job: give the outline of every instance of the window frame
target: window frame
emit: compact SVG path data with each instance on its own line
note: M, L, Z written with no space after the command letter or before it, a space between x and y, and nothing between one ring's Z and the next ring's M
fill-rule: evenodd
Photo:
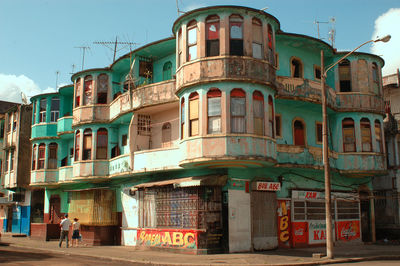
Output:
M47 98L43 98L40 100L39 109L39 123L46 123L46 119L47 103ZM46 103L43 105L45 106L43 110L42 108L42 102Z
M316 121L315 124L315 138L316 144L320 144L321 146L323 143L323 124L322 122ZM318 127L321 127L321 137L319 141L319 132Z
M58 144L54 142L53 142L48 145L48 164L47 169L57 169L57 161L58 155L57 157L58 148ZM52 157L52 152L55 156L56 157Z
M238 56L244 56L244 36L243 32L244 20L242 16L238 14L232 14L229 18L229 55ZM241 36L240 38L233 38L232 35L232 27L240 24ZM235 50L231 49L235 46L241 45L241 49L240 51L239 47L238 46Z
M45 169L46 151L46 145L44 143L40 143L38 146L38 157L37 170L44 169Z
M343 152L357 152L357 141L355 131L355 126L354 119L350 118L345 118L343 119L342 120L342 132L343 148ZM348 126L352 125L353 140L352 144L354 148L354 150L348 150L346 149L346 145L350 145L351 144L350 142L346 143L345 140L345 125ZM349 126L348 128L350 128Z
M97 104L107 104L108 102L108 94L109 82L109 78L108 74L105 73L101 73L101 74L97 76ZM105 77L104 79L102 78Z
M57 122L58 118L59 120L60 106L60 99L58 97L54 97L52 98L51 99L51 103L50 114L50 118L51 116L50 122ZM58 108L57 110L53 109L53 101L58 101Z
M219 16L215 15L210 15L206 18L205 22L205 26L206 32L205 31L206 49L206 57L219 56L220 54L220 20ZM216 27L216 32L217 38L213 37L210 39L209 29L212 24ZM212 51L213 45L211 44L214 44L217 48L217 52L216 54L212 53L213 49Z
M80 161L80 136L81 138L80 134L80 130L77 130L75 134L75 142L74 157L74 161Z
M362 152L372 152L372 139L371 124L369 119L364 117L360 119L360 124L361 142L361 148ZM363 145L368 144L369 148L365 149ZM366 142L364 142L364 138L365 138L368 137L368 141ZM364 134L367 132L368 132L368 134ZM366 130L363 130L364 129Z
M198 93L196 92L192 92L189 96L189 137L196 136L200 135L200 97ZM196 107L197 111L193 109ZM197 127L195 125L197 124ZM197 132L196 129L196 127L197 128Z
M187 62L195 60L198 58L198 46L197 48L198 40L198 39L197 21L192 19L187 25L187 44L186 42L187 48ZM191 32L193 31L196 33L192 36L195 36L195 42L191 43L190 40ZM192 48L193 49L196 51L193 54L190 52ZM193 55L193 59L192 57Z
M342 92L352 92L352 79L351 81L352 74L351 67L351 63L348 59L344 59L338 64L338 68L339 86L339 91ZM342 79L341 76L341 69L345 69L348 68L348 72L347 74L349 77L349 79ZM348 88L343 86L348 83Z
M380 83L379 79L380 75L379 74L378 66L374 61L372 64L372 76L373 88L374 92L376 95L380 95Z
M252 57L254 58L263 60L264 58L263 35L263 32L262 23L260 19L256 18L252 18ZM260 52L259 57L256 57L254 53L255 49L254 51L255 44L256 45L260 47ZM259 35L259 40L255 40L257 39L256 36Z
M93 104L93 76L91 75L86 75L84 79L84 87L83 102L83 106L89 105Z
M82 157L82 161L91 160L92 160L93 156L93 133L91 129L90 128L86 128L83 133L83 138ZM88 142L90 145L90 147L87 147ZM89 139L90 141L87 140Z
M107 160L108 158L108 132L106 128L99 128L96 133L96 159L99 160ZM100 141L101 136L105 136L105 147L104 145L100 145ZM105 156L101 154L101 152L105 152Z
M291 77L294 78L304 78L304 65L301 59L297 57L293 56L290 60L290 69ZM299 65L298 66L299 71L298 76L295 76L296 72L296 68L293 64L294 62L298 62Z
M171 123L169 122L167 122L162 125L162 129L161 140L162 148L166 148L171 146Z
M37 149L38 145L37 144L33 144L32 149L32 161L31 170L34 170L32 171L36 170L37 153Z
M303 119L299 118L294 118L296 119L293 119L292 127L293 135L293 145L296 146L306 147L307 145L307 144L306 125ZM296 124L297 122L301 124L302 128L301 127L303 137L302 139L302 143L298 143L295 141L299 138L296 137Z
M81 82L81 78L78 78L75 83L75 108L80 106L80 98Z
M230 132L234 134L246 134L247 132L247 123L246 119L247 111L247 97L246 93L243 89L239 88L234 88L230 93L230 117L231 125ZM236 103L232 100L236 98L237 99L242 99L244 102L244 109L243 107L244 113L242 114L233 114L233 108ZM233 120L235 119L239 119L243 120L241 121L243 125L243 131L240 131L240 130L233 127Z
M254 126L253 132L255 135L259 135L264 136L265 134L265 110L264 96L261 91L255 90L253 93L252 97L253 101L253 128ZM256 111L257 107L256 106L257 102L259 104L261 104L261 112L260 116L257 116ZM256 125L258 120L261 120L260 125L261 132L257 132L257 127Z
M207 134L217 134L222 132L222 119L221 121L222 109L221 102L222 94L221 90L217 88L210 88L207 92ZM215 99L218 98L219 100L219 114L210 114L210 109L211 111L210 104L211 99ZM218 119L219 117L219 130L214 130L214 127L210 127L211 120Z
M163 68L163 81L170 80L172 79L172 62L170 61L168 61L164 63Z
M322 76L321 70L321 66L317 65L314 64L314 69L313 67L314 71L314 74L313 72L314 76L314 80L319 81L321 80L321 74ZM319 76L318 78L317 71L319 71Z

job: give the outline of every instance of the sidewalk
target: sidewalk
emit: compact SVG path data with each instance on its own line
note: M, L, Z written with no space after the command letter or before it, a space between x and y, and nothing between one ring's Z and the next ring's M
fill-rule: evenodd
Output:
M179 254L163 251L149 251L137 250L133 247L121 246L83 246L76 248L65 248L65 243L63 243L63 248L58 248L58 241L47 241L31 240L29 237L25 238L19 238L3 235L1 239L0 243L4 244L8 244L15 247L22 247L49 252L92 257L103 259L134 263L144 265L240 265L315 265L350 262L370 260L400 260L400 245L364 245L364 244L335 247L334 252L336 258L332 260L312 258L312 253L325 253L325 247L306 248L296 249L281 249L270 251L254 253L217 254L209 255L195 255Z

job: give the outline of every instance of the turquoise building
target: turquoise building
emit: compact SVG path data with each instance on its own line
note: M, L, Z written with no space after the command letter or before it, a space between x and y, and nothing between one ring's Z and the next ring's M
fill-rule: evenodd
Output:
M81 220L83 238L90 244L116 244L175 249L197 253L249 251L323 244L325 240L324 180L322 157L321 74L321 49L327 66L344 56L323 41L308 36L283 32L277 18L260 10L236 6L216 6L193 10L179 17L172 26L173 37L148 44L121 57L108 67L84 70L71 76L73 84L60 88L59 93L39 95L32 98L32 168L31 172L32 206L37 202L37 221L32 226L32 236L57 237L57 224L64 213ZM387 173L383 131L383 108L381 68L385 62L374 54L354 53L328 72L326 83L328 93L329 147L332 187L334 237L337 242L374 241L375 233L371 178Z

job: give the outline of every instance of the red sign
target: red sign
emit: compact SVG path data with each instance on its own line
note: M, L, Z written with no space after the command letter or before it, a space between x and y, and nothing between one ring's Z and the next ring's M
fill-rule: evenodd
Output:
M172 229L166 230L147 229L141 230L140 228L137 232L138 247L139 246L167 247L176 248L197 249L197 244L198 232L193 230L176 230Z
M280 247L286 247L286 248L290 247L290 200L278 200L278 242Z
M280 191L281 187L279 182L257 182L257 190L266 191Z
M306 222L292 222L292 235L294 247L295 246L299 244L307 244L308 240L308 223Z
M355 240L360 238L360 223L359 219L354 221L340 221L336 222L337 232L337 236L338 240L347 241Z

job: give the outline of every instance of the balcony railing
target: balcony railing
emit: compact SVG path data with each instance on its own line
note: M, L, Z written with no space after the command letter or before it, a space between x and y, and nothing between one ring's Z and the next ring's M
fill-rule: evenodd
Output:
M67 117L63 117L59 119L58 118L57 125L57 135L59 135L67 133L72 131L72 125L73 117L71 116L65 116Z
M178 166L182 156L181 149L173 147L175 148L165 148L149 150L142 151L138 151L134 153L134 166L133 168L134 172L153 171L159 170L174 169L179 168Z
M177 101L179 100L175 94L175 80L170 80L151 84L141 87L137 88L132 91L132 102L133 100L132 107L133 109L137 109L148 106L166 103Z
M110 107L109 114L110 112L110 118L108 119L112 120L116 118L122 113L129 111L131 108L132 102L130 93L128 91L120 95L114 100L111 102Z
M73 177L73 166L64 166L59 168L59 182L65 182L72 181Z
M31 171L31 185L40 184L58 183L58 169L43 169L39 170Z
M109 174L110 176L117 175L123 173L130 172L132 169L130 165L130 156L129 154L126 154L113 158L109 160Z
M384 113L384 104L382 96L377 95L369 93L355 92L337 92L338 102L338 108L342 111L362 111L367 112Z

